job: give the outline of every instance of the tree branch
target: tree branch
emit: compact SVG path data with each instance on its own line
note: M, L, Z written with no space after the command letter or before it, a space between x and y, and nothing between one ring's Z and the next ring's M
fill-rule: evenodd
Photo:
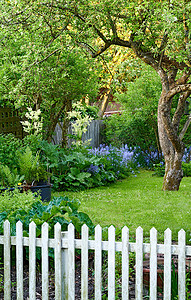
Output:
M191 92L191 84L187 83L189 84L184 84L176 86L169 91L166 96L166 101L168 101L174 96L179 93L183 92L187 92L187 91Z
M182 140L191 122L191 114L190 114L181 132L179 135L179 139Z
M27 69L27 70L31 70L30 69L33 65L42 63L43 62L56 53L56 52L61 51L61 49L57 49L55 50L43 59L40 61L37 60L30 65Z

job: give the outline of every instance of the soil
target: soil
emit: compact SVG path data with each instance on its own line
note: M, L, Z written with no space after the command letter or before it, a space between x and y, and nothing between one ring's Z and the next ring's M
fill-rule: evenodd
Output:
M81 300L81 264L80 259L76 259L75 282L75 300ZM94 299L94 270L93 266L94 262L91 256L89 260L89 264L88 291L88 299ZM29 300L29 269L28 262L25 262L24 266L23 277L24 278L23 283L24 288L23 290L24 296L24 300ZM42 300L41 292L42 294L42 274L37 267L36 278L36 300ZM53 268L50 268L49 275L49 300L55 299L54 271ZM12 284L11 291L11 299L16 300L17 291L16 282L16 269L13 265L11 272L11 280ZM135 300L135 279L133 275L129 282L129 290L130 300ZM4 299L3 284L3 265L0 269L0 299ZM102 294L104 299L107 299L107 284L103 274L103 289ZM121 278L118 278L117 283L118 288L117 289L117 299L121 299L121 288L120 290L121 282ZM147 295L148 291L144 289L144 294Z
M81 300L81 261L79 256L76 256L75 269L75 300ZM94 299L94 258L90 253L89 259L89 263L88 286L88 300ZM29 300L29 271L28 262L26 261L24 265L23 281L24 289L24 300ZM40 267L37 267L36 278L36 300L42 300L41 292L42 294L42 275L40 271ZM49 275L49 299L51 300L55 299L55 290L54 279L55 277L53 268L50 268ZM11 280L12 284L11 293L11 299L16 300L17 289L16 284L16 270L14 265L11 271ZM108 299L107 292L107 262L104 262L106 268L102 275L102 295L103 299ZM134 272L130 275L129 286L129 300L135 300L135 276ZM122 279L120 275L116 283L116 299L121 299L121 289ZM3 286L3 267L0 266L0 300L4 299ZM148 287L144 286L143 295L143 299L148 299L149 294ZM160 291L157 296L157 299L163 299Z

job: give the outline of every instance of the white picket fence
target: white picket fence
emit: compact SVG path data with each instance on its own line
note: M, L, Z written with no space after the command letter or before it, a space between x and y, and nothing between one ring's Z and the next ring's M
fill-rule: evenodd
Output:
M17 290L17 299L23 299L23 246L29 246L29 299L32 300L36 299L36 247L41 247L42 251L42 256L41 260L42 266L42 300L48 300L49 286L49 269L48 248L54 248L55 262L55 299L75 300L75 249L81 249L81 299L88 300L88 250L90 249L95 251L94 261L95 259L95 299L98 300L102 299L102 250L108 251L108 300L115 300L115 252L118 251L122 253L122 299L129 300L129 252L136 252L136 275L135 290L136 300L143 300L143 257L144 253L150 253L150 299L154 300L157 299L157 253L164 254L164 292L163 299L167 300L171 300L171 260L173 255L178 255L178 300L186 300L185 287L186 280L185 269L186 256L191 256L191 246L186 246L185 231L181 229L178 234L178 245L172 245L172 237L171 230L167 229L164 234L164 244L157 244L157 231L153 227L150 232L150 243L143 243L143 231L141 227L137 228L136 233L136 243L129 242L129 231L127 227L122 228L122 242L115 241L115 229L112 225L108 230L108 241L102 241L102 228L98 225L95 229L95 240L89 239L88 227L83 224L81 235L81 239L75 239L75 230L74 225L70 224L67 232L62 233L60 224L56 224L54 230L54 239L48 238L48 223L42 224L41 238L36 238L36 225L32 222L29 227L29 237L23 237L23 224L19 221L16 225L16 236L10 236L10 224L7 220L4 224L4 236L0 236L0 244L4 244L4 300L11 300L11 245L16 245L16 270L17 276L16 280Z

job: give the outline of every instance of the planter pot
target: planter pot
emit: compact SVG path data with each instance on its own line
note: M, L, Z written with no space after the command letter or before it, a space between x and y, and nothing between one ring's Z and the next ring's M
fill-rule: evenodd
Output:
M23 186L23 191L31 190L33 193L37 193L41 196L41 200L44 201L50 201L51 199L51 189L52 185L47 183L41 183L40 185L32 186Z

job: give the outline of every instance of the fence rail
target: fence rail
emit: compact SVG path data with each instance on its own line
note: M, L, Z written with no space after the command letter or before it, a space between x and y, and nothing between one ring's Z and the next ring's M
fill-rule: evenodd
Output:
M143 243L143 231L141 227L137 228L136 233L136 243L129 242L129 231L127 227L122 228L122 241L115 241L115 229L112 225L108 230L108 241L102 241L102 228L98 225L95 229L95 240L89 239L88 228L86 225L82 225L81 239L75 239L75 229L73 225L69 224L67 232L61 232L61 226L58 222L54 228L54 238L50 239L48 236L48 223L42 224L41 238L36 238L36 225L32 222L29 226L29 237L23 237L23 224L19 221L16 225L16 236L10 236L10 224L7 220L4 224L4 236L0 236L0 244L4 245L4 300L11 300L11 244L16 246L17 299L23 299L23 250L24 246L29 246L29 296L30 300L36 299L36 247L41 247L42 281L42 300L48 299L49 283L49 265L48 252L49 248L54 248L55 280L55 300L68 299L72 300L75 299L75 249L81 249L81 299L88 300L88 250L94 250L95 280L94 296L96 300L102 299L102 250L108 251L108 300L115 300L115 255L116 251L121 252L122 258L122 299L129 300L129 252L135 252L136 259L135 290L136 299L139 300L143 299L143 253L150 253L150 299L154 300L157 299L157 254L164 254L164 290L163 299L167 300L171 300L171 260L173 255L178 256L178 300L186 300L186 294L185 290L186 282L186 257L191 255L191 246L186 246L185 230L180 230L178 234L178 245L172 245L172 234L169 228L164 233L164 244L157 244L157 231L153 227L150 232L150 243Z

